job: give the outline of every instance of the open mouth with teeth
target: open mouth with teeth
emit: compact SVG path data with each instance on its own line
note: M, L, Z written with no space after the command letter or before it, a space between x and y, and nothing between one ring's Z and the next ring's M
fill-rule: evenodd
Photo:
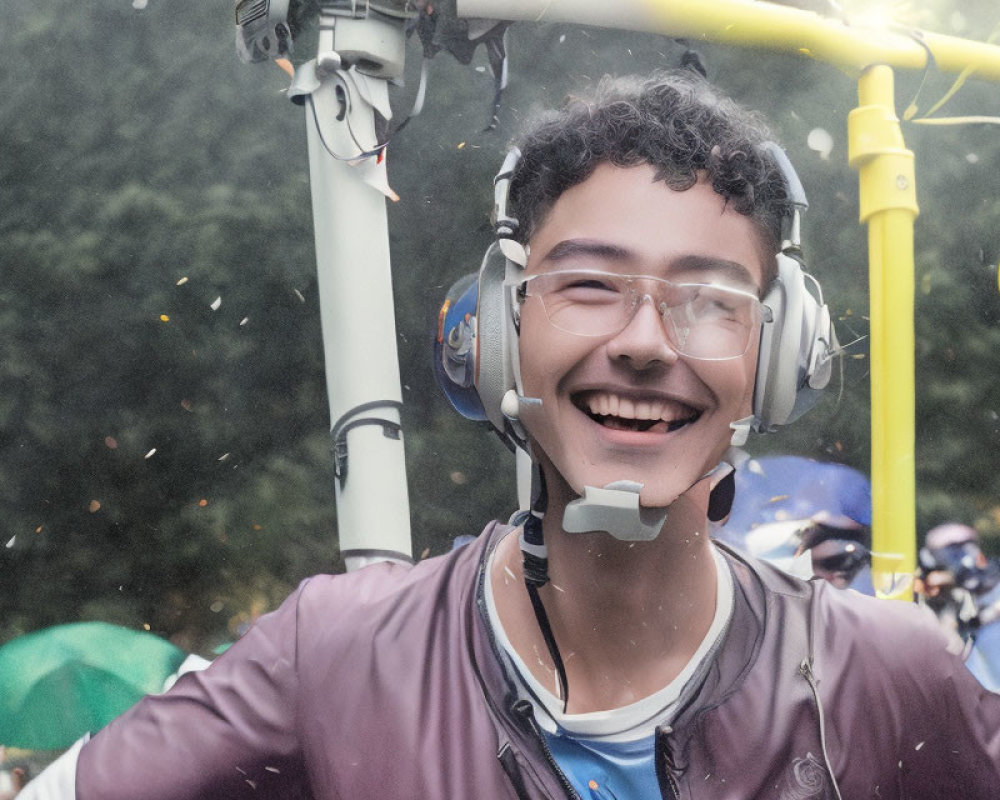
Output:
M607 392L587 392L573 398L574 404L595 422L611 430L663 433L672 432L698 420L702 411L678 401L659 398L638 400Z

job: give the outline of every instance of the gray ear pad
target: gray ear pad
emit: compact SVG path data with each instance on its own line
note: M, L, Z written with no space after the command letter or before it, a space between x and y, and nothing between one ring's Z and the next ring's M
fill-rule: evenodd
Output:
M768 432L795 420L816 403L832 372L831 356L837 345L828 309L807 290L804 275L798 261L784 254L777 254L778 276L762 303L770 310L771 319L762 325L754 400L754 431Z
M508 261L495 242L485 254L480 271L478 293L476 350L476 386L488 420L502 433L507 427L505 419L500 409L503 397L511 389L515 388L514 369L516 354L510 350L519 346L505 283L508 270Z

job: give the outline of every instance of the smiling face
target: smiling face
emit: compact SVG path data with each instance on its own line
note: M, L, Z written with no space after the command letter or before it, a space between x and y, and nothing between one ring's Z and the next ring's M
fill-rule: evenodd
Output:
M522 305L519 350L524 395L542 399L541 406L525 406L521 415L547 479L550 499L564 502L581 493L586 485L601 487L620 479L643 483L639 501L646 506L668 506L718 463L731 438L730 423L750 414L757 355L756 331L745 354L726 360L698 360L679 354L670 343L666 328L653 303L643 301L623 331L602 336L581 336L554 327L539 297L529 294ZM625 168L601 164L587 180L567 190L557 200L531 239L526 276L568 269L585 269L703 283L719 283L759 295L763 275L761 238L750 219L733 210L703 181L681 192L654 180L655 170L647 165Z

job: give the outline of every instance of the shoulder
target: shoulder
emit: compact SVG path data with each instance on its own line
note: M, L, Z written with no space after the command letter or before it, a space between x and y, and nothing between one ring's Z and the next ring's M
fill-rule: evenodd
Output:
M420 561L413 566L380 562L346 574L314 576L304 581L296 592L285 604L294 615L300 654L325 652L358 646L370 647L373 639L394 638L401 642L419 635L429 639L431 629L454 628L461 625L475 606L474 600L481 563L492 542L505 528L497 523L491 523L475 541L441 556Z
M888 661L908 660L919 652L921 660L938 655L957 655L961 649L961 641L948 634L929 610L911 603L873 598L851 590L840 590L822 582L816 582L813 618L823 637L830 639L829 644L838 648L861 647L872 650Z
M490 543L491 537L503 527L494 521L472 542L443 555L422 560L412 565L389 562L377 563L349 573L316 575L304 580L294 595L298 615L327 615L335 608L342 613L356 609L364 612L385 604L398 602L404 598L416 602L427 593L432 595L436 586L474 580L484 553Z

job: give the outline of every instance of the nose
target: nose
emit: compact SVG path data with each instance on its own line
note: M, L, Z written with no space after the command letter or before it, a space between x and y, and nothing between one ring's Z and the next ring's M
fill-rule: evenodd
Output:
M654 299L647 293L641 297L634 315L625 328L613 337L606 345L609 357L616 361L625 361L635 370L643 371L658 365L671 365L678 360L679 354L668 338L664 320L657 311Z

